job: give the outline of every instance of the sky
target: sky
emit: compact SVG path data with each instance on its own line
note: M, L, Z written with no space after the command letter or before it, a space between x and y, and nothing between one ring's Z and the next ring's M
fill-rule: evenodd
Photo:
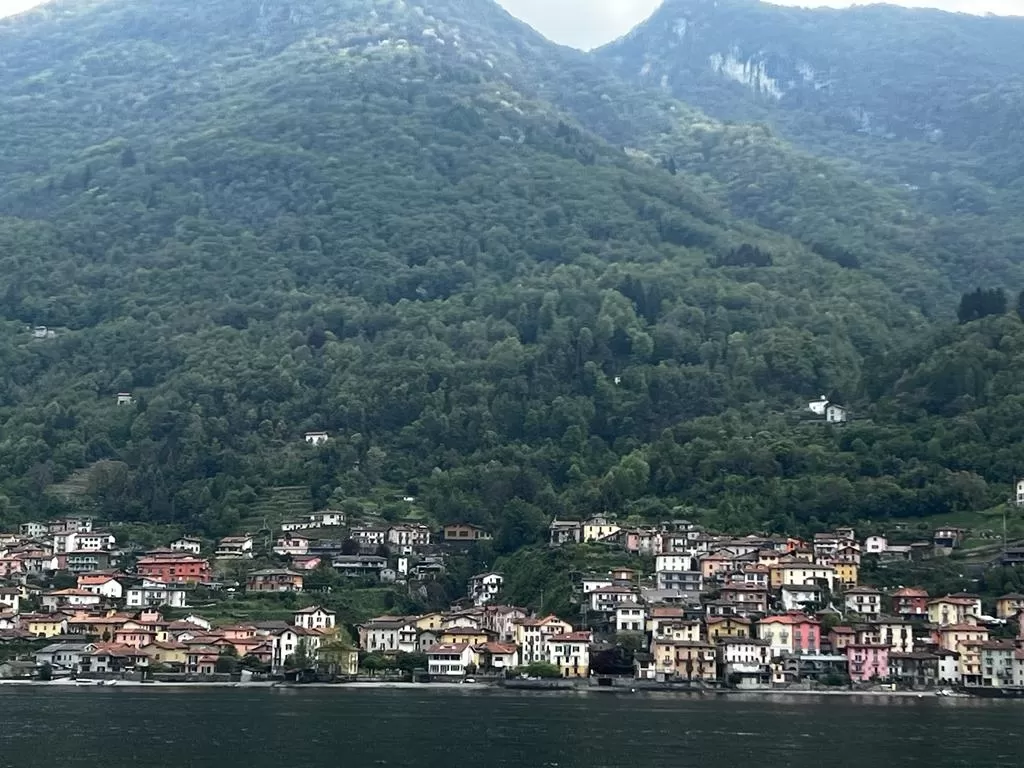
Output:
M583 49L588 49L616 39L651 14L662 0L497 0L512 13L530 24L554 41ZM906 6L939 8L950 11L1024 16L1024 0L887 0L891 3ZM772 0L777 5L845 7L855 4L864 4L864 0ZM10 15L31 7L41 0L0 0L0 16Z

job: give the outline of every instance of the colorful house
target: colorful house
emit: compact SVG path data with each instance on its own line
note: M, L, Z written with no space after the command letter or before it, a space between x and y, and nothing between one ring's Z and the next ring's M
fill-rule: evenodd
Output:
M589 648L593 638L589 631L581 631L552 636L547 640L548 662L559 668L562 677L571 678L585 678L589 676Z
M785 614L765 617L757 622L757 637L769 641L773 657L785 655L804 654L819 654L821 646L821 628L819 620L797 612L791 612Z
M980 605L972 598L953 596L941 597L928 601L928 621L933 624L944 625L976 624L980 609Z
M249 574L246 581L246 590L250 592L301 592L303 588L304 577L300 574L286 569L262 569Z
M881 644L855 644L847 645L845 649L848 662L848 673L852 682L862 683L885 680L889 678L889 647Z
M928 605L930 597L927 591L918 588L906 587L897 590L891 594L894 613L900 616L909 617L923 617L928 615Z
M835 575L838 582L845 587L856 587L858 583L859 573L859 567L858 563L851 560L836 559L833 564L835 569Z
M1024 608L1024 594L1016 593L1010 593L1000 596L996 601L996 617L1002 619L1011 619L1017 616Z
M716 654L716 646L702 641L654 641L651 651L654 658L655 675L660 679L698 681L711 681L717 679Z
M136 568L139 575L164 582L187 582L191 583L206 582L210 580L211 570L208 560L187 554L171 553L160 553L141 557L137 562Z
M753 637L751 620L745 617L737 616L720 616L716 617L710 617L706 620L707 632L707 639L711 642L727 638L749 638Z

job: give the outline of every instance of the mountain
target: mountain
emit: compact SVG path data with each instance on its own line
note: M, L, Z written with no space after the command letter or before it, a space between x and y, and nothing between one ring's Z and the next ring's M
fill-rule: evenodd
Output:
M1024 198L1024 51L1018 43L1024 34L1024 19L971 16L889 6L861 6L843 10L786 8L752 0L667 0L649 20L596 54L624 78L688 102L720 120L764 123L785 139L821 157L844 162L849 170L886 187L903 190L915 210L942 219L943 240L959 253L986 254L983 270L958 273L954 279L1020 284L1019 262L1024 241L1016 213Z
M888 460L914 426L880 409L886 423L845 431L805 424L796 414L823 391L869 416L915 350L945 326L968 276L1015 274L1003 239L981 253L960 246L971 237L991 237L916 208L908 195L794 148L761 126L722 124L667 96L637 89L596 58L555 46L487 0L311 0L210 0L94 0L50 5L0 24L0 358L0 526L69 509L87 509L109 520L167 524L216 536L254 523L276 488L307 488L311 502L402 516L401 495L418 496L419 512L438 522L465 520L495 528L500 552L542 539L549 517L610 510L658 518L680 504L720 525L807 529L821 523L889 516L886 499L900 498L900 513L922 516L990 502L1009 478L962 469L942 450L913 465ZM876 462L852 460L862 452L854 434L878 451ZM327 430L327 445L308 446L303 433ZM118 392L131 392L134 404L117 406Z
M1021 183L1021 111L1024 107L1024 52L1019 43L1024 31L1024 18L984 17L883 5L859 6L843 10L788 8L753 0L667 0L647 22L599 52L623 74L658 86L722 119L772 121L803 143L864 159L905 156L899 166L907 175L916 167L920 175L906 180L927 185L930 173L946 168L927 168L932 159L948 153L952 166L1004 187Z

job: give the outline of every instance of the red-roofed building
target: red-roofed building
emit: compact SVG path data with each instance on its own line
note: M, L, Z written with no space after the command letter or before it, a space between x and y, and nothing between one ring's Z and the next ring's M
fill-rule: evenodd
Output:
M464 677L467 673L467 669L476 664L476 656L471 645L463 643L457 644L437 644L428 648L426 652L428 663L428 672L431 676L444 677Z
M492 671L502 671L519 667L518 647L513 643L490 642L476 646L475 650L478 660L478 665L481 670Z
M928 613L928 604L930 597L926 590L909 587L905 587L897 590L891 594L894 613L899 616L910 617L926 617Z
M210 581L211 572L209 560L186 554L174 553L167 554L159 553L139 558L137 565L137 571L139 575L170 583L178 582L199 583Z
M592 634L588 631L582 631L550 636L546 642L548 657L547 661L559 668L563 678L585 678L589 676L589 648L592 641Z

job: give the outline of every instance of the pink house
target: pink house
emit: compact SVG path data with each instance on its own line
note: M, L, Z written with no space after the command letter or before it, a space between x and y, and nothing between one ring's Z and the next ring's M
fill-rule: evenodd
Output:
M766 616L757 622L757 638L769 641L772 657L805 654L819 654L821 649L821 628L819 620L798 612L790 612L780 615Z
M850 644L845 648L848 661L848 673L852 682L867 682L883 680L889 678L889 646L882 644Z

